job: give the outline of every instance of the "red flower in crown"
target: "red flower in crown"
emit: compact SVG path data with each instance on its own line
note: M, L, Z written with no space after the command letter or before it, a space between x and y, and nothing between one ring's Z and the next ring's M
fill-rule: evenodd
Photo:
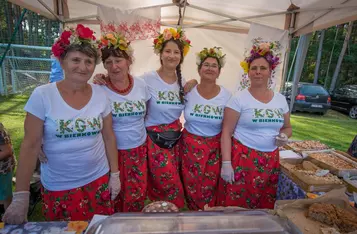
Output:
M72 32L67 30L65 30L61 35L60 40L62 43L67 45L71 43L70 42L69 39L72 34Z
M65 50L63 46L61 45L61 41L59 41L55 43L52 47L52 52L54 56L58 58L63 54Z
M94 34L92 30L87 27L83 26L82 24L78 24L76 30L77 33L80 38L87 39L91 39L95 40L96 39L93 34Z

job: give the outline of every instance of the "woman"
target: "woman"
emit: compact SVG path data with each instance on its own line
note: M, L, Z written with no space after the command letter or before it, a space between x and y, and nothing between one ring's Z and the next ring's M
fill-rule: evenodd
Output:
M189 50L190 42L186 37L183 31L179 28L176 30L172 28L167 29L154 40L154 52L160 56L161 67L157 70L142 75L150 91L151 98L148 103L148 109L145 122L148 133L148 165L149 169L148 192L149 199L153 201L158 201L160 200L172 202L179 208L184 207L184 193L179 173L179 151L180 147L178 143L181 135L181 130L182 126L179 120L181 114L184 108L184 92L183 87L186 81L182 78L181 71L181 65L185 56Z
M41 165L41 181L43 185L43 213L46 220L89 220L96 214L110 215L114 212L110 199L114 200L120 190L120 184L115 137L112 127L112 119L109 101L101 88L87 83L94 71L98 57L98 46L92 31L81 24L74 29L65 30L52 48L54 55L59 59L66 78L61 81L41 86L35 89L25 107L27 114L25 121L25 135L21 146L17 174L16 192L14 193L13 200L3 218L4 222L12 224L19 224L26 221L29 201L29 185L31 176L33 172L43 139L43 149L48 159L47 163Z
M259 208L273 209L276 198L276 193L279 174L279 155L277 147L284 145L292 134L288 105L284 96L269 89L268 86L272 73L279 62L279 57L275 55L275 50L279 47L274 43L262 43L253 46L250 54L241 65L248 74L251 84L249 88L232 97L225 109L221 141L222 159L221 178L219 188L218 205L223 206L237 206L254 209Z
M217 85L216 82L225 63L225 57L220 48L215 47L210 49L204 48L197 56L198 73L201 79L200 84L194 88L191 92L186 95L186 100L184 112L185 120L185 128L182 138L183 145L182 146L183 151L182 162L182 174L187 206L191 210L203 210L205 205L215 206L217 190L221 164L220 145L220 134L222 129L223 113L226 104L231 96L230 92L221 86Z
M144 121L146 113L146 102L150 99L150 95L146 86L144 80L134 77L129 74L129 68L132 63L132 49L129 42L122 35L115 33L106 33L102 38L102 60L104 67L109 74L102 80L99 74L94 82L101 84L105 82L106 86L102 86L110 100L113 120L113 128L117 139L118 159L122 189L115 203L115 211L126 212L139 212L144 208L147 192L147 149L146 140L147 136Z

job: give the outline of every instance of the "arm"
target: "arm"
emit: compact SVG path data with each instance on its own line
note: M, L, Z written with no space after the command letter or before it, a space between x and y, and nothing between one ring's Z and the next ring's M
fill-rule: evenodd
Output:
M4 160L10 157L11 155L12 157L12 149L11 144L3 144L5 145L0 145L0 161L3 160Z
M221 140L221 144L222 160L225 161L231 161L231 156L232 136L235 128L240 116L240 113L230 108L225 108L224 115L222 131Z
M284 115L284 124L282 128L280 129L280 133L284 133L289 139L292 135L292 127L290 121L290 116L289 112L285 114Z
M110 170L110 176L108 184L110 195L111 193L111 200L115 200L115 199L119 193L121 188L120 177L120 173L118 169L118 154L116 144L116 140L115 135L112 128L112 117L111 113L109 114L103 118L103 128L102 133L105 146L106 150L106 154L108 159Z
M198 83L198 81L194 79L187 81L185 85L184 86L184 91L185 93L189 93Z
M35 168L36 164L37 157L39 153L42 141L43 131L43 122L44 121L29 113L28 112L24 122L25 133L24 138L21 146L19 158L19 162L16 174L16 191L13 195L13 199L10 205L6 211L3 217L3 222L10 224L19 224L23 223L27 221L27 215L28 211L30 194L29 189L30 185L30 181Z
M33 115L28 112L24 124L24 137L23 141L21 145L19 157L19 162L16 174L16 191L29 191L30 181L35 168L38 155L39 154L42 142L44 121Z
M111 113L104 117L103 120L103 126L102 133L106 151L107 158L108 160L111 173L119 172L118 171L118 156L116 144L116 140L114 132L112 126L112 117Z

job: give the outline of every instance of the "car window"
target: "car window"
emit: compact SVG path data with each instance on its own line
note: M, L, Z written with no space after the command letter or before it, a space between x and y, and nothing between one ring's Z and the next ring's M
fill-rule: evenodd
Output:
M304 95L329 95L327 91L322 87L321 86L307 85L303 85L300 89L300 93Z

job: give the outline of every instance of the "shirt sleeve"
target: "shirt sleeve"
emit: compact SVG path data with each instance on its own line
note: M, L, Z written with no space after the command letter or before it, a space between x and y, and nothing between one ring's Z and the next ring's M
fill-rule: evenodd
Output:
M151 95L148 87L145 82L145 101L149 101L151 97Z
M235 94L236 95L232 95L227 104L226 107L230 108L240 113L241 113L242 107L239 95Z
M289 112L289 107L287 102L285 96L281 95L282 96L283 110L283 114L285 114Z
M31 114L44 121L46 113L43 94L40 89L41 88L36 88L31 95L29 99L24 108L25 111Z

